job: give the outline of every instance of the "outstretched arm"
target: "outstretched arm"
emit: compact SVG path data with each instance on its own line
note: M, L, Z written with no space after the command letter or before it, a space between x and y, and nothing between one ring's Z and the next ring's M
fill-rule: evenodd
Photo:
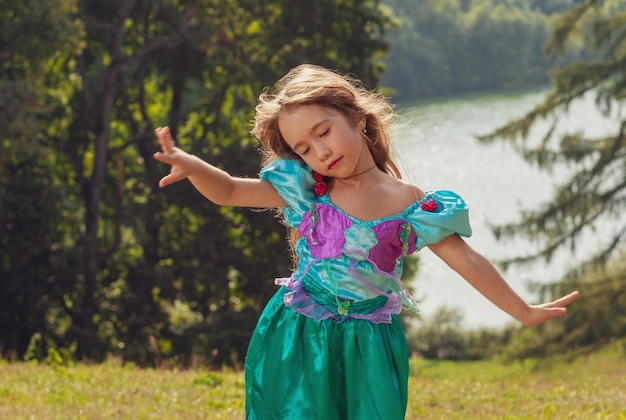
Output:
M282 207L287 205L269 182L258 179L250 179L233 177L224 171L176 147L168 127L155 129L155 133L161 147L161 151L154 154L155 159L171 166L170 173L160 180L159 186L163 187L187 178L189 179L196 189L212 202L221 205L266 208Z
M501 309L509 314L524 325L529 326L540 324L554 317L561 316L567 313L566 306L573 302L578 296L578 292L571 293L554 301L538 305L529 305L512 289L490 261L472 248L461 238L457 235L451 235L440 242L429 246L430 249L483 295Z

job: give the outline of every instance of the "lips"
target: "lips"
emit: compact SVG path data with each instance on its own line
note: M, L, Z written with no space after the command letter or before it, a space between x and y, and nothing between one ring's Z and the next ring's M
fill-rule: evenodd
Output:
M328 169L331 170L336 166L337 166L341 159L342 158L337 158L339 159L334 160L328 165Z

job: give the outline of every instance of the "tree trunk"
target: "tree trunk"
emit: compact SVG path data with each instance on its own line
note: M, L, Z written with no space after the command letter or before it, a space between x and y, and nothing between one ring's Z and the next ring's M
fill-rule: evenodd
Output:
M100 203L102 199L103 186L105 177L108 152L109 128L117 91L120 83L121 52L124 36L124 27L126 19L137 2L136 0L123 2L119 12L119 22L111 46L111 63L106 73L102 99L100 105L100 117L96 126L93 169L85 194L86 210L85 214L84 283L84 291L81 304L81 310L76 313L78 318L73 320L77 327L79 350L79 356L100 359L104 356L103 350L107 347L98 344L97 327L94 317L98 309L98 300L96 295L98 283L99 249L98 241L99 233ZM85 85L89 81L84 79Z

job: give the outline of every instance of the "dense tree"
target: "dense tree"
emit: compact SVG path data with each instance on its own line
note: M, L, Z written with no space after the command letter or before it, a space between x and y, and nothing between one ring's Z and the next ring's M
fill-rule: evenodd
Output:
M541 48L547 37L547 17L541 13L531 9L525 0L512 2L484 1L475 1L469 11L463 15L461 26L463 34L459 54L463 59L454 61L452 65L453 70L453 80L459 81L454 86L455 90L468 91L482 91L492 89L512 89L536 85L547 81L548 62L545 58Z
M52 272L60 271L69 276L76 260L72 252L60 252L66 235L71 235L70 227L74 219L65 186L57 175L61 170L52 156L56 150L44 147L42 130L46 128L46 119L54 117L52 109L48 106L48 94L41 78L53 65L55 58L64 54L76 54L82 49L83 25L72 18L76 5L76 0L26 0L10 1L1 0L0 6L0 121L0 248L0 328L3 332L0 341L0 352L11 355L22 354L31 337L38 332L48 337L59 326L46 322L46 317L58 309L60 296L51 294Z
M531 8L540 10L543 13L547 15L551 15L565 12L573 8L576 4L584 2L584 0L552 0L548 2L541 0L532 0L528 2Z
M541 288L542 294L547 295L575 287L581 291L583 297L569 309L567 316L535 328L513 331L501 354L508 359L532 358L559 355L570 358L591 353L608 344L621 340L625 353L626 347L626 295L623 288L626 269L626 254L620 253L605 266L589 267L573 276L568 276L562 284L556 284Z
M387 0L387 4L391 7L398 18L398 27L389 33L392 44L386 61L388 70L380 81L383 85L394 90L394 102L448 93L453 89L451 57L460 52L458 46L462 39L457 23L463 14L458 0L433 1L429 0L412 1L394 0Z
M40 148L37 143L39 124L37 116L47 111L41 104L44 88L41 84L41 77L48 69L49 60L56 55L67 53L76 53L82 46L83 27L81 22L71 19L78 0L18 0L14 1L0 0L0 83L0 121L3 127L2 136L6 139L11 139L13 150L33 154ZM9 147L7 142L4 147Z
M288 1L208 0L189 2L128 0L59 2L30 2L33 7L15 8L2 30L3 69L36 62L43 71L31 73L32 87L40 88L26 138L43 154L2 161L2 247L9 251L2 259L3 299L16 304L2 307L0 324L5 327L0 343L3 354L23 354L33 336L30 348L54 346L76 352L77 357L101 360L110 352L141 363L153 363L166 356L188 364L199 358L218 364L240 362L259 311L274 288L272 278L288 274L290 265L282 229L272 213L212 206L184 182L160 192L156 183L167 169L151 159L156 147L152 132L157 125L170 125L181 146L206 158L239 176L254 176L259 170L259 156L248 132L255 96L292 66L305 60L360 75L367 84L375 87L382 70L379 59L387 48L382 35L390 20L375 0L362 2L317 0L300 9ZM8 42L19 32L38 41L31 52ZM12 150L26 144L16 134L3 132L3 147ZM14 17L35 9L40 11L22 31ZM51 19L50 34L36 31L43 15ZM2 74L2 83L13 80L13 67ZM31 201L27 212L21 205L23 196ZM28 314L31 326L14 314ZM4 120L15 119L2 108Z
M604 223L611 224L610 233L598 228L606 236L595 253L577 261L577 266L565 276L561 284L545 286L539 289L544 293L561 293L564 289L579 285L583 294L582 302L573 305L570 315L532 333L536 345L529 346L531 355L540 348L542 354L572 348L588 348L626 335L626 289L622 287L626 272L623 264L610 263L624 258L624 241L626 234L626 118L623 109L626 88L626 2L587 0L557 18L547 50L553 54L564 54L570 44L583 42L590 56L595 58L574 63L553 73L553 91L529 113L481 139L486 142L504 139L509 140L524 158L544 170L551 170L555 167L566 166L571 173L557 189L552 199L539 208L525 211L518 222L495 228L498 236L525 235L543 245L537 253L514 258L504 263L521 263L543 258L549 261L556 251L568 247L575 250L578 243ZM558 124L570 106L587 95L594 95L598 110L614 123L612 130L599 134L582 131L574 132ZM526 135L543 120L550 122L541 142L533 145Z
M407 340L410 349L419 353L422 357L432 359L438 359L457 360L462 358L465 348L466 339L461 324L463 316L459 309L443 307L437 311L427 323L423 323L416 329L408 334Z
M544 57L543 46L549 35L548 28L554 14L574 5L578 0L565 0L554 2L516 0L385 0L399 18L398 28L390 32L391 47L389 55L385 60L389 70L382 79L382 83L395 91L394 101L403 102L422 99L426 97L466 92L525 88L531 86L545 85L549 82L548 70L556 64ZM579 51L575 50L571 55L577 56Z

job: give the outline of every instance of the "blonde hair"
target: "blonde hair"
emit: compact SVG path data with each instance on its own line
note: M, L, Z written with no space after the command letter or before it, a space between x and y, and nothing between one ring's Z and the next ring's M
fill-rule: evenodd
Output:
M394 177L401 178L401 174L397 166L390 157L390 129L396 115L392 106L379 92L370 90L357 79L316 65L304 64L294 68L278 81L272 89L266 88L260 96L258 104L255 108L254 128L250 131L260 142L264 166L276 159L281 158L302 159L290 147L284 139L278 127L278 119L282 112L304 105L317 105L340 112L346 116L355 126L364 116L366 133L361 132L365 139L369 149L378 168ZM295 243L299 237L296 229L290 229L290 240L292 255Z
M357 121L365 116L365 123L367 144L377 166L385 172L399 178L401 177L400 171L390 156L390 127L396 115L392 106L379 92L368 90L359 80L316 65L305 64L294 68L276 83L273 90L266 88L259 98L259 102L255 109L254 128L250 131L260 142L264 159L263 166L278 158L301 159L285 141L278 127L278 118L283 111L306 105L318 105L341 112L356 126Z

